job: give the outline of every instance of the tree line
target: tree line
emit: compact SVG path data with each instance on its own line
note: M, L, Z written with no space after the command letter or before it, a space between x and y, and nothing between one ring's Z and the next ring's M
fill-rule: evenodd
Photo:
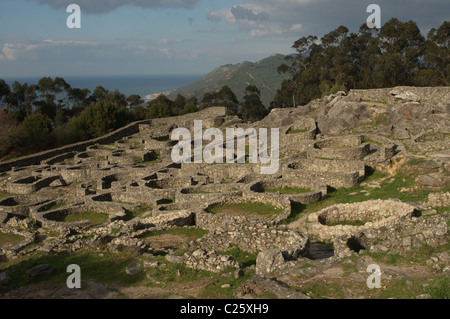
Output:
M278 68L278 72L288 74L290 78L283 82L270 107L289 107L307 104L311 100L343 90L356 89L372 89L404 85L409 86L448 86L450 82L450 22L446 21L437 29L432 28L425 38L414 21L402 22L393 17L379 29L369 29L365 23L360 28L358 33L350 33L347 27L341 26L325 35L320 40L315 36L302 37L293 44L294 54L286 57L286 62Z
M247 121L253 121L263 117L267 114L267 109L260 100L260 91L255 87L250 85L242 103L238 101L231 89L226 85L217 92L206 93L201 102L195 98L187 98L178 94L174 101L163 95L145 104L140 96L134 94L127 97L117 90L111 91L99 86L95 88L92 92L88 89L73 88L62 77L42 77L37 84L20 83L16 80L10 87L4 80L0 79L0 129L2 133L0 137L0 158L19 156L94 138L101 136L135 121L148 119L181 115L194 112L212 106L226 106L230 115L238 115Z

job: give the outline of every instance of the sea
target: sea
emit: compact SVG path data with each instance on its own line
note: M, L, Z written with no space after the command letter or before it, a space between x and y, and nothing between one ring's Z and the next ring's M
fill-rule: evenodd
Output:
M98 86L102 86L106 89L114 91L116 89L127 96L134 94L140 95L142 99L152 99L157 94L173 90L192 83L201 78L204 75L132 75L126 76L123 75L119 76L60 76L73 88L86 88L92 91ZM16 80L20 83L37 84L41 77L16 77L18 78L6 77L2 78L0 75L0 79L2 79L10 85Z

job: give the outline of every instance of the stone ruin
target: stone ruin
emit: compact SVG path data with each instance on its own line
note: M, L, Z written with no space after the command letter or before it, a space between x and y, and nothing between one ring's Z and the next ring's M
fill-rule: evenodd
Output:
M203 237L183 243L186 253L182 256L173 256L173 249L159 248L170 262L185 263L187 267L215 272L231 267L239 270L243 267L230 256L218 255L215 251L225 251L235 246L247 252L259 253L256 268L259 275L268 275L300 258L309 256L311 240L333 243L335 257L342 258L363 250L401 252L413 245L445 243L448 239L447 214L421 220L417 215L417 205L393 199L334 205L308 215L305 224L296 228L288 226L294 204L304 205L318 202L325 198L330 188L350 188L361 183L370 169L384 169L393 161L417 148L418 140L435 129L423 123L410 128L412 118L407 114L401 121L393 120L403 114L400 109L422 103L434 105L433 113L428 113L442 126L449 123L448 108L430 98L428 89L411 89L399 88L395 90L351 91L348 95L340 94L293 109L275 109L262 121L250 125L242 123L237 117L227 115L225 107L216 107L183 116L137 122L104 137L0 164L0 192L5 195L0 200L0 232L20 236L21 240L13 246L0 246L0 260L11 260L37 251L54 252L71 252L86 248L103 246L112 251L124 250L141 254L154 251L154 247L143 239L147 234L174 228L200 228L209 231ZM251 127L280 127L280 167L276 175L260 175L260 164L231 164L173 163L169 154L176 142L170 139L171 132L178 127L192 128L194 119L203 121L204 128ZM256 216L242 212L230 213L213 213L211 208L244 203L260 203L279 210L274 216ZM443 160L440 184L448 183L449 139L441 140L427 141L423 152L434 151L436 159ZM368 124L368 117L379 114L391 116L390 122L361 133L354 129ZM421 203L422 207L449 206L449 192L430 194L429 203ZM42 230L54 230L59 234L49 240L39 240ZM86 213L98 214L101 222L77 218ZM303 189L304 193L283 193L283 188ZM447 153L447 157L436 147L439 142ZM129 214L135 211L141 211L136 217ZM400 231L396 230L401 225L408 225Z

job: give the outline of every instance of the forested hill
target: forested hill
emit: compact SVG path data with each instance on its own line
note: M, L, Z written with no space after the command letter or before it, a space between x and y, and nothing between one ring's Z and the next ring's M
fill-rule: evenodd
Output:
M257 86L261 92L261 100L267 108L273 100L277 90L281 87L281 82L289 77L287 75L278 73L277 69L284 61L285 56L280 54L275 54L260 61L254 63L246 61L238 64L220 66L197 81L187 86L172 91L167 97L174 99L178 93L188 97L196 96L200 101L206 92L212 92L220 90L223 86L228 85L240 101L245 94L245 89L249 84Z

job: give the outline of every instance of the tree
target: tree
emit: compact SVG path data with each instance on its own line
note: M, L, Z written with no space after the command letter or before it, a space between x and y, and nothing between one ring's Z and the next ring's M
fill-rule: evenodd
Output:
M126 107L117 105L108 100L102 100L86 108L76 120L78 127L82 128L89 133L90 137L95 138L101 136L121 127L129 123L129 114Z
M223 106L227 108L227 114L234 115L238 113L239 106L239 102L236 96L233 92L229 86L225 85L219 91L213 92L206 92L203 97L201 102L202 106L202 109L209 107L218 106Z
M33 113L26 116L24 120L21 124L21 126L25 134L25 144L34 149L40 149L52 145L51 135L50 134L52 130L52 123L50 119L45 115L37 113Z
M308 69L308 58L313 50L317 40L317 36L309 36L307 37L303 37L296 41L292 47L292 48L296 50L296 55L288 55L285 59L286 63L279 66L277 71L281 74L289 74L290 78L289 80L284 80L282 84L282 92L278 92L274 102L281 107L290 107L288 106L296 107L298 103L297 100L297 96L303 84L301 74ZM292 97L292 104L287 103L287 95Z
M18 123L14 115L2 109L0 112L0 131L2 132L0 135L0 158L8 154L8 152L18 145L20 141L19 134L19 128Z
M256 121L260 120L265 117L268 113L268 111L261 101L260 98L260 90L256 86L252 85L248 85L245 91L245 96L244 94L242 105L241 103L240 115L244 121Z
M438 29L432 28L428 34L424 49L424 60L427 69L430 69L428 73L429 74L428 81L432 81L436 76L440 79L435 84L448 86L450 82L450 21L445 21Z
M5 99L10 93L10 88L8 84L2 79L0 79L0 107L4 108L4 104L3 104Z
M173 115L173 102L163 94L162 94L157 97L157 98L153 100L148 103L147 116L148 119L157 118L168 117Z
M134 107L139 105L143 103L144 102L139 95L134 94L129 96L128 96L127 100L128 104L130 107Z

